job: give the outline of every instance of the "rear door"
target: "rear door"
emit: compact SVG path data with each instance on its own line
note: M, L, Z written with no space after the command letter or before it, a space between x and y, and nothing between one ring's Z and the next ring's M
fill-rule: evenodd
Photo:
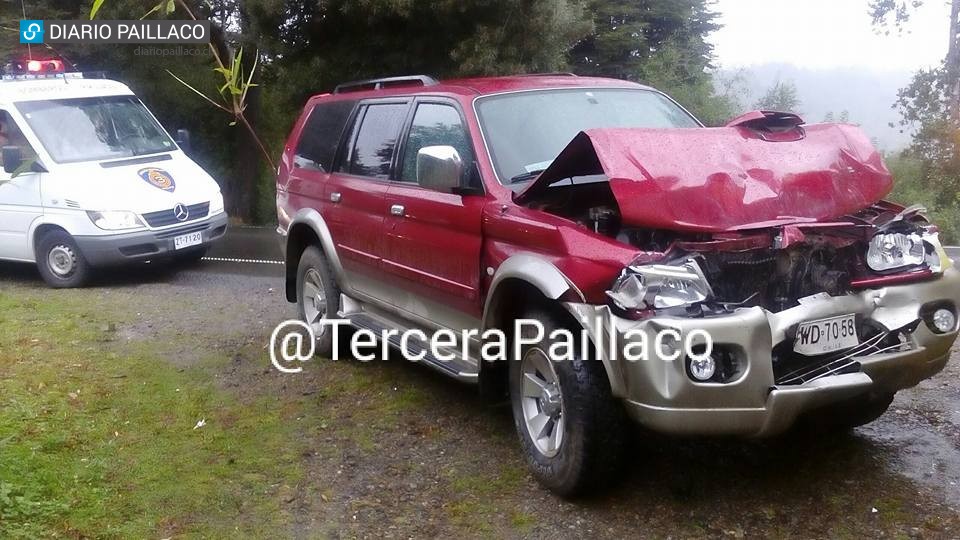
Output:
M29 232L32 223L43 214L41 184L42 173L27 172L14 177L2 169L2 158L0 158L0 258L7 259L33 260L34 256L30 249ZM25 161L31 161L36 158L36 154L8 113L0 109L0 145L19 147Z
M376 297L380 296L364 277L382 281L381 263L386 245L384 224L387 208L385 197L389 184L397 142L410 104L409 99L373 100L361 102L354 119L350 133L335 171L329 178L324 187L324 216L344 268L356 275L349 278L353 287Z
M467 125L456 101L434 98L419 98L415 104L407 136L398 156L397 182L392 183L387 194L387 202L392 212L387 217L386 255L383 264L386 272L397 286L473 315L479 315L479 266L481 246L481 210L486 198L476 195L461 195L424 188L418 185L416 159L420 149L429 146L452 146L460 155L467 171L473 165L475 153ZM431 320L431 313L416 313Z

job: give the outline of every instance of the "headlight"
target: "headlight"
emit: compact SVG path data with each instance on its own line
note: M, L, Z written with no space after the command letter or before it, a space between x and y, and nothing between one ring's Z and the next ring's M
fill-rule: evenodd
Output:
M127 211L88 211L87 213L92 222L99 228L107 230L119 230L136 228L145 226L142 220L135 213Z
M631 266L621 275L607 294L617 305L624 309L670 308L702 302L712 297L713 292L696 261L691 258L675 264L662 264Z
M211 199L210 206L209 214L212 215L218 214L224 210L224 200L221 192L218 191L215 196Z
M890 234L878 234L871 239L868 249L866 260L868 266L874 271L881 272L912 266L917 266L923 264L927 258L927 251L924 245L924 241L920 234L916 233L905 234L901 233L892 233Z

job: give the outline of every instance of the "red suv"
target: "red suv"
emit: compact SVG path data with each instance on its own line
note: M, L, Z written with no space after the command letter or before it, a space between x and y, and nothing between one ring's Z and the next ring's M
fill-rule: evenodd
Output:
M421 75L350 83L310 99L289 137L277 176L279 231L285 238L287 297L316 332L320 351L331 354L335 332L325 321L344 319L353 327L379 332L388 343L419 351L423 363L496 396L509 396L521 444L536 478L559 494L575 494L617 473L627 417L653 430L679 434L774 435L802 420L842 428L868 423L884 412L897 392L941 371L957 334L958 273L921 210L884 201L893 180L866 136L853 125L805 124L796 115L755 110L720 128L707 128L663 92L631 82L560 74L438 81ZM516 344L507 361L491 361L484 349L490 329L503 329ZM440 330L462 332L461 339L428 347L426 337ZM564 355L560 330L567 330L577 343ZM398 331L418 331L420 339L401 341ZM639 359L624 354L639 349L649 354ZM539 331L517 321L539 321Z

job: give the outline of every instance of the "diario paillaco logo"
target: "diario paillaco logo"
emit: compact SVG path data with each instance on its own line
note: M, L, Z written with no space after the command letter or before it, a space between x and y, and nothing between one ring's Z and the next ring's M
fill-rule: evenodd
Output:
M19 28L20 38L20 43L25 44L39 44L43 43L44 29L44 21L40 20L21 20Z

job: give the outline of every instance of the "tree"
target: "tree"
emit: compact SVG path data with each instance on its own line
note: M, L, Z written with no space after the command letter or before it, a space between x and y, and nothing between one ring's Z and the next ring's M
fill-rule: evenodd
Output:
M902 117L899 123L902 130L913 130L913 140L908 152L901 157L903 162L915 163L912 167L901 169L912 173L908 176L897 177L897 193L913 196L927 204L932 216L940 222L946 237L955 240L960 232L960 147L960 0L952 0L948 40L948 52L941 67L918 71L908 86L900 90L895 105ZM909 19L912 10L923 3L918 1L873 0L868 7L878 28L887 28L891 25L900 30Z
M719 28L706 0L590 0L588 9L593 15L594 32L577 41L568 54L571 68L578 74L609 77L642 82L667 92L707 123L713 125L720 124L734 115L739 107L731 95L717 95L711 76L712 47L706 40L707 35Z
M795 112L801 104L795 84L789 81L778 81L771 87L767 91L755 104L756 109L786 112Z

